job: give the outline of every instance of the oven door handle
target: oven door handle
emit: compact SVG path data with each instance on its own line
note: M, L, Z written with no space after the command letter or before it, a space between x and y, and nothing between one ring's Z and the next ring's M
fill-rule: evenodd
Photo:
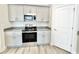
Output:
M31 31L25 32L25 31L21 33L36 33L38 32L33 32Z

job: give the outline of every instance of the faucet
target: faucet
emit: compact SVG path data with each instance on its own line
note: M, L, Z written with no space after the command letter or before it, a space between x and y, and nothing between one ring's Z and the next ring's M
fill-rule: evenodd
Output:
M27 24L24 26L28 27L32 27L32 24Z

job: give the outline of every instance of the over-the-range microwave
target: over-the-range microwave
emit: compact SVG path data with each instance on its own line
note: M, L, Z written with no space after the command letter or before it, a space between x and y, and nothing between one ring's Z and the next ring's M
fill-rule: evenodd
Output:
M25 15L24 16L24 21L31 21L36 20L36 15L34 14L27 14Z

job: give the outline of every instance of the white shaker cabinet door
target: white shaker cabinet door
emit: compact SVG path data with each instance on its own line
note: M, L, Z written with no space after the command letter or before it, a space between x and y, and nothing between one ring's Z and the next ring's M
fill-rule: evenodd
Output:
M18 47L22 45L22 33L19 31L8 31L10 32L5 32L5 35L6 39L5 37L6 41L6 46L11 47Z
M10 5L8 6L9 10L9 20L12 21L16 21L16 14L17 14L16 10L16 6L14 5Z
M48 21L49 19L49 8L47 7L37 7L37 21Z
M15 47L22 46L22 32L20 31L16 31L13 33L14 45Z
M34 6L24 5L24 15L28 15L26 14L31 13L36 14L36 7Z
M15 46L14 45L13 34L13 32L9 31L11 32L5 32L5 36L6 46L9 47Z
M12 21L25 21L23 20L24 18L23 14L24 16L23 11L23 6L21 5L16 5L13 4L9 5L9 20Z
M44 35L45 35L44 39L45 41L44 42L45 44L49 44L50 43L50 39L51 35L50 37L50 31L48 30L49 31L44 31Z
M16 14L17 12L16 17L16 21L24 21L24 16L23 9L23 5L16 5Z
M50 32L48 31L38 31L37 34L37 43L40 44L49 44L50 38Z

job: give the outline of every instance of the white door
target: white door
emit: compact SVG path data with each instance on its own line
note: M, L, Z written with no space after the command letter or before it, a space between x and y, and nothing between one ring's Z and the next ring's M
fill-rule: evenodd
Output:
M54 37L53 35L53 38L54 42L53 42L55 46L57 46L70 52L71 50L72 45L72 41L73 37L72 39L73 31L73 24L74 20L73 22L74 18L73 20L74 16L74 6L64 6L66 7L56 8L56 12L55 10L56 14L55 12L55 17L53 21L53 25L52 29Z
M55 46L57 46L68 51L71 51L71 47L72 43L71 45L72 41L72 38L73 40L72 35L72 29L68 28L69 29L65 28L56 28L52 31L54 32L54 35L53 39L54 37L54 42L53 42Z
M6 41L5 39L6 42L6 46L9 47L14 46L14 42L13 35L13 31L11 32L12 31L8 32L5 32L5 37Z
M73 18L74 14L73 16L74 12L74 6L63 6L65 7L56 8L55 11L53 23L54 28L55 26L58 27L68 27L66 28L70 27L68 28L72 27L73 23L73 20L74 16Z

